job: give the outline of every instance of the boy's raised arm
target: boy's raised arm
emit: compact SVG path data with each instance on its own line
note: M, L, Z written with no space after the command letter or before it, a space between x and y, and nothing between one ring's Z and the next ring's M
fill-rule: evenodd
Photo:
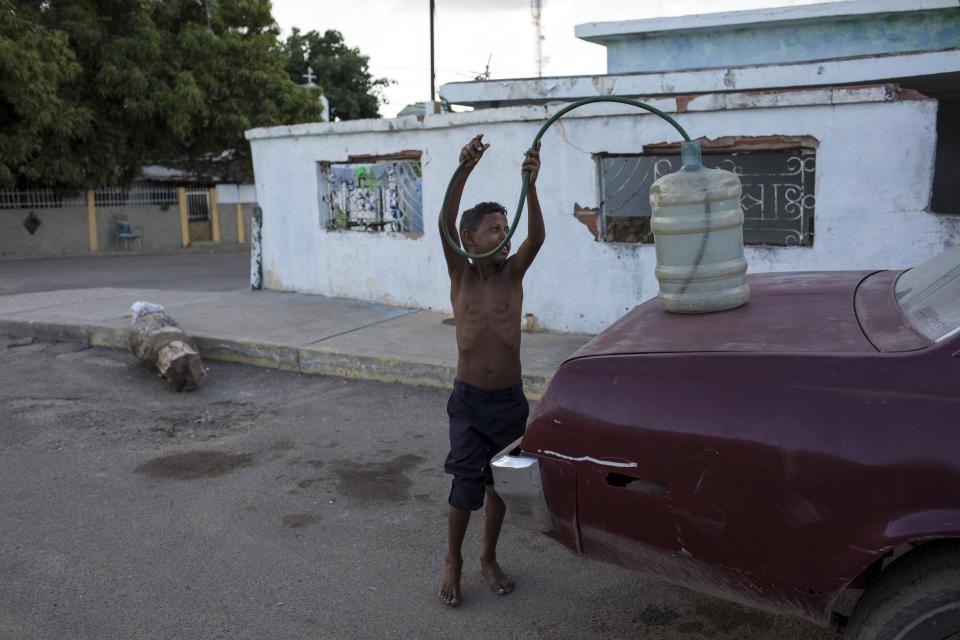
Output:
M545 228L541 209L537 194L536 185L540 165L539 148L526 151L521 171L529 172L527 196L528 222L528 233L526 238L521 244L514 257L514 272L516 276L522 278L526 271L532 263L545 239Z
M459 233L456 226L456 221L465 184L468 177L486 150L491 145L482 143L482 133L474 137L462 149L460 155L460 162L467 161L462 172L458 175L451 188L446 210L442 211L439 217L439 225L440 237L449 274L453 274L460 271L467 266L467 259L462 256L449 246L444 235L443 225L447 225L450 236L458 247L460 246Z

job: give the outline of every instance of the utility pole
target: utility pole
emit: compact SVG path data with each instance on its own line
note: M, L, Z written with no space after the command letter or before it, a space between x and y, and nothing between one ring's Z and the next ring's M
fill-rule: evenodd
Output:
M537 73L537 77L542 77L543 71L543 58L542 45L544 38L542 34L542 26L541 22L542 8L542 0L531 0L531 7L532 19L535 29L535 53Z
M429 15L430 23L430 102L435 101L436 94L435 89L435 75L434 30L435 0L430 0L429 5L430 17Z

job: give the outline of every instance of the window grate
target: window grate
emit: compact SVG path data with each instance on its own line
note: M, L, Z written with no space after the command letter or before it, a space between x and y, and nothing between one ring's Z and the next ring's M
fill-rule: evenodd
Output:
M743 187L741 202L744 213L744 243L750 245L789 246L812 246L813 236L816 161L814 150L802 149L752 151L706 154L702 156L704 166L728 170L738 175ZM672 154L652 155L602 155L598 157L601 196L602 238L606 242L651 243L650 216L649 190L654 181L667 174L677 171L681 165L680 156Z

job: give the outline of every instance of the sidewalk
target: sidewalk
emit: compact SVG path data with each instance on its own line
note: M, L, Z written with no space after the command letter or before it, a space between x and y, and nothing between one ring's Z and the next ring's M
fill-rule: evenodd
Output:
M19 294L0 297L0 331L14 335L85 342L97 346L127 348L127 332L131 317L130 306L138 299L158 303L197 341L203 358L316 374L449 388L456 371L455 331L450 315L346 299L265 291L238 290L215 292L175 291L143 289L101 288ZM557 367L591 337L577 334L523 333L521 353L525 386L530 398L538 400Z

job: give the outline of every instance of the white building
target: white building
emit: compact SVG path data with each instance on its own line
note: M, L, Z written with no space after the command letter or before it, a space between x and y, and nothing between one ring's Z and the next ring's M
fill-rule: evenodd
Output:
M449 310L449 285L435 219L462 145L479 131L492 146L468 182L461 208L483 200L499 200L513 213L520 189L519 161L544 120L572 100L598 95L627 95L672 114L691 136L703 140L705 162L739 171L744 185L745 234L750 272L907 267L960 241L960 108L960 2L956 0L858 0L782 9L577 26L577 36L606 45L610 75L445 84L440 93L452 103L474 106L474 112L249 130L259 199L263 212L263 271L265 287ZM544 135L539 190L548 239L525 281L525 309L551 330L595 332L656 293L654 245L649 244L647 189L656 175L673 169L679 134L661 118L624 105L594 104L569 113ZM514 247L525 236L525 216L515 236Z

